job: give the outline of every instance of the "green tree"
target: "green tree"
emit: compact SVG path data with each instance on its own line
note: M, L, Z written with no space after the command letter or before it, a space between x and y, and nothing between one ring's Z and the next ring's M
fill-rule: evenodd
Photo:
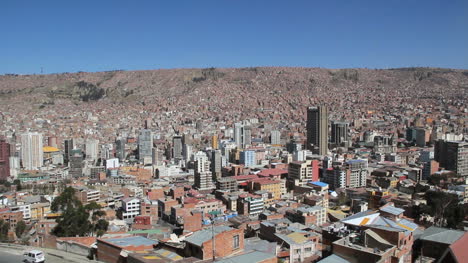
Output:
M464 208L460 203L457 195L441 191L435 191L431 190L426 192L425 197L427 201L427 207L423 207L420 209L434 217L434 221L436 225L441 227L458 228L461 224L464 218Z
M77 198L75 194L75 190L71 187L68 187L52 202L51 209L54 212L62 211L62 215L56 219L57 225L52 231L54 235L59 237L76 236L88 236L97 233L101 235L104 234L107 229L108 224L105 220L100 218L106 214L97 203L93 202L84 206Z
M26 228L26 223L22 220L18 222L15 228L15 232L17 237L20 238L24 232Z
M0 241L3 242L8 241L8 232L10 227L9 223L4 221L5 220L0 219Z

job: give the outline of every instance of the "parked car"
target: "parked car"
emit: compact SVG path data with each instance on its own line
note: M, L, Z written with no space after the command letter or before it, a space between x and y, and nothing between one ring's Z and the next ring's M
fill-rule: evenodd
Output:
M24 262L33 263L40 263L45 262L45 257L43 252L39 250L32 250L24 252L23 257L24 255Z

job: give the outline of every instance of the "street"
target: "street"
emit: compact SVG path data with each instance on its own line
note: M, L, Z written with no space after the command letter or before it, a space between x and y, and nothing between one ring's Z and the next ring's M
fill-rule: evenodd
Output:
M19 263L23 262L23 254L22 256L23 251L1 247L0 248L0 263ZM56 263L65 262L65 260L61 258L54 256L50 255L46 253L45 260L45 262L49 263Z

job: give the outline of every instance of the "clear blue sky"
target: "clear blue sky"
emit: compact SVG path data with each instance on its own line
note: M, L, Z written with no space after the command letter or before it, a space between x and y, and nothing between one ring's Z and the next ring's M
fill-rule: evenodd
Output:
M0 4L0 73L40 73L42 66L45 73L87 71L204 67L287 66L325 67L330 68L358 67L379 68L421 66L460 68L468 69L468 1L397 0L343 1L320 1L230 0L145 1L93 0L68 1L64 0L3 0Z

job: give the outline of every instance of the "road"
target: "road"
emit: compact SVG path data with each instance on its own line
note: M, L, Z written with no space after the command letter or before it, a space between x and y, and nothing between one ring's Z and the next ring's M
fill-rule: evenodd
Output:
M22 251L12 249L8 249L3 247L0 247L0 263L21 263L23 262L23 258ZM48 263L58 263L65 262L65 259L50 255L46 253L45 260Z

